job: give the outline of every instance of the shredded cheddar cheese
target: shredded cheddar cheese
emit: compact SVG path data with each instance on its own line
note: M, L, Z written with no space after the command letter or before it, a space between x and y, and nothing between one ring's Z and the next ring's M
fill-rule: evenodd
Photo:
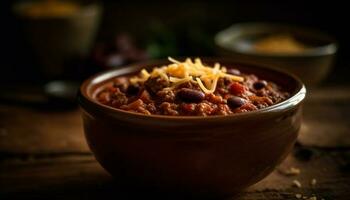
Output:
M141 70L141 75L130 78L130 83L135 84L139 82L145 82L148 78L153 77L160 77L169 82L170 84L170 88L174 88L184 83L189 82L193 82L198 84L198 85L204 93L213 93L216 89L217 83L219 79L224 77L240 82L244 81L243 77L238 76L229 74L226 73L226 68L217 63L214 64L214 67L205 66L199 58L197 58L193 61L188 57L183 63L170 57L168 57L168 60L173 63L166 66L155 68L149 74L146 69Z

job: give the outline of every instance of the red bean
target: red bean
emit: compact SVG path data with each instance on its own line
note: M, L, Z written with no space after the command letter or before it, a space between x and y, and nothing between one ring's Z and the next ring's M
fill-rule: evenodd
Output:
M181 88L177 93L177 97L178 97L185 102L199 102L203 100L204 100L205 96L206 95L202 92L197 90L185 88Z

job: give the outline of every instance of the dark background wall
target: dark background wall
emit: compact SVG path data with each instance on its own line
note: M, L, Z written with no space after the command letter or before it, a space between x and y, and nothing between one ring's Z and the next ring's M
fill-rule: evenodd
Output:
M350 62L349 55L350 49L348 21L349 15L346 4L335 1L314 2L298 1L289 1L263 2L258 0L228 1L217 0L208 2L194 1L100 1L104 6L104 13L96 41L105 41L111 39L118 33L125 32L133 36L141 47L145 48L155 40L165 45L173 44L168 52L178 55L203 55L208 56L215 55L213 48L213 37L215 33L235 23L253 21L261 21L287 23L319 29L334 36L339 41L340 47L335 69L329 78L330 83L347 82ZM2 77L2 82L9 82L14 80L21 81L37 82L40 77L36 72L38 64L28 44L24 41L21 29L12 12L12 4L18 1L6 1L1 3L2 23L0 42L2 47L0 72Z

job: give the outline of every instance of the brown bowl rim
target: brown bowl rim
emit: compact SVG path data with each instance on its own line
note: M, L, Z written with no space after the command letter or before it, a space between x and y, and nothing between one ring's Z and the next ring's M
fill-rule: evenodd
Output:
M138 66L136 65L147 66L153 64L157 66L156 64L163 63L167 60L165 59L151 60L140 62L130 64L120 68L107 70L96 74L85 80L81 85L78 92L78 103L80 107L84 108L84 102L95 106L100 109L104 111L111 112L117 114L123 114L127 117L135 117L147 119L147 118L152 119L179 120L200 120L221 119L247 117L254 115L267 113L272 112L277 112L290 109L296 106L302 102L305 98L306 94L306 89L304 84L299 78L292 74L283 70L271 68L265 65L258 64L254 62L246 62L238 61L227 58L200 57L203 61L214 62L230 62L236 64L243 65L248 67L258 68L263 70L272 71L288 76L294 80L297 84L296 92L292 96L285 100L281 102L268 107L252 111L241 113L237 113L229 115L222 115L200 116L181 116L155 115L147 115L130 111L127 111L102 104L92 97L87 94L88 87L93 84L97 84L96 81L102 82L116 76L111 75L112 72L123 70L127 70L128 68Z

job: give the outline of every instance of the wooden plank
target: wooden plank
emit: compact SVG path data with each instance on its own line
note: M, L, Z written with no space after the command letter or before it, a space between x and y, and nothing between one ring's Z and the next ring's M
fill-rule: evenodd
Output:
M267 199L282 199L295 197L296 194L300 194L310 197L314 193L318 200L322 198L329 199L348 199L344 197L350 197L350 191L346 191L350 189L350 151L328 151L312 149L307 149L298 147L294 151L293 155L290 155L275 171L262 181L248 189L248 193L256 194L257 193L263 193L263 196L277 190L279 195L275 198L270 197ZM294 167L301 170L300 175L292 176L286 176L283 172L284 172L292 167ZM294 187L293 180L298 180L302 186L301 188ZM312 179L316 179L316 184L312 185ZM241 199L251 199L245 197Z
M89 152L83 134L82 123L79 112L78 110L68 111L44 111L31 109L23 107L17 107L0 105L0 152L13 153L25 153L29 154L34 153L55 153L78 152Z
M301 145L308 146L321 147L325 148L350 147L350 88L346 87L325 87L327 88L322 88L311 90L310 93L305 102L304 109L304 118L298 141Z
M320 103L316 102L311 105L306 104L304 108L304 117L302 126L299 135L298 142L305 146L309 146L330 148L345 147L350 147L350 105L346 102L336 104L324 103Z
M62 158L33 160L29 161L16 161L12 159L8 160L0 165L0 193L1 199L16 199L20 198L33 199L47 198L82 199L99 199L102 197L129 199L128 195L118 190L113 180L99 165L89 154L84 156L66 156ZM328 151L313 149L309 153L310 149L305 149L298 147L294 151L283 163L279 168L262 181L250 188L238 198L242 200L291 199L296 199L295 194L300 194L310 196L314 193L318 200L322 198L329 199L347 199L350 195L350 150L346 151L334 151L327 153ZM292 166L300 168L301 172L299 176L286 176L279 172ZM299 180L302 184L302 188L296 188L291 184L294 179ZM314 186L310 184L311 178L316 178L318 182ZM309 152L307 157L298 155L304 151ZM145 198L141 193L139 197ZM138 190L133 192L137 194Z

